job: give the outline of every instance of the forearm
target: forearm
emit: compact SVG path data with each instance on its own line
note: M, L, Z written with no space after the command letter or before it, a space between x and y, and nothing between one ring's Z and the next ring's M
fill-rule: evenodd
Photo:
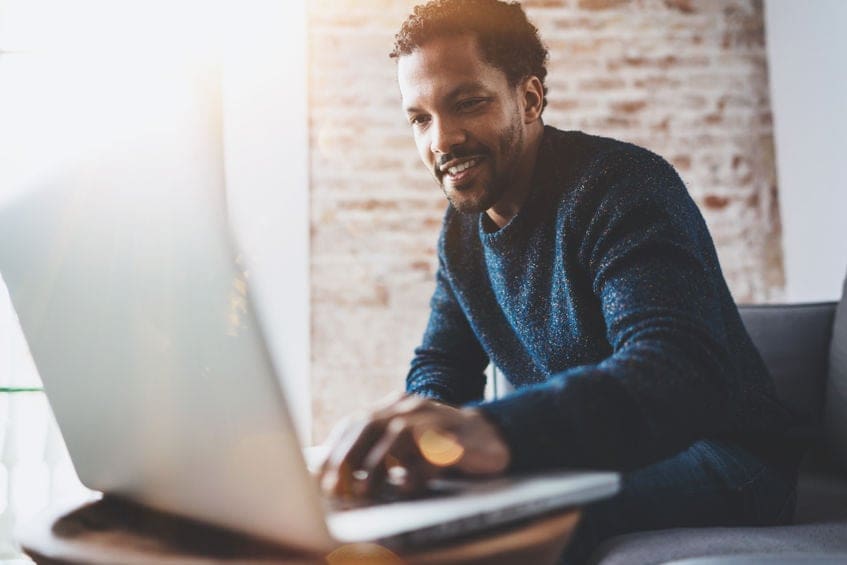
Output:
M548 382L524 388L502 399L479 405L480 409L500 430L512 453L512 469L516 471L560 467L631 469L672 454L704 434L719 434L729 429L732 388L719 375L725 371L718 362L693 360L674 346L645 342L596 365L579 366L553 376Z
M481 400L485 386L486 378L480 367L479 360L465 359L448 355L441 352L421 347L416 350L416 354L406 378L406 392L440 401L455 406Z
M489 361L478 341L454 295L442 263L436 277L436 287L430 302L430 316L420 345L416 350L406 378L406 392L440 401L455 406L482 399L486 380L484 370Z

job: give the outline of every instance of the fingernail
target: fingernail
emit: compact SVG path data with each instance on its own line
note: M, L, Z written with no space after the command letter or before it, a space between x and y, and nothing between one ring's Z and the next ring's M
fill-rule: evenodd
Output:
M359 497L363 497L367 492L369 472L365 470L360 469L352 472L353 483L351 486L354 494Z

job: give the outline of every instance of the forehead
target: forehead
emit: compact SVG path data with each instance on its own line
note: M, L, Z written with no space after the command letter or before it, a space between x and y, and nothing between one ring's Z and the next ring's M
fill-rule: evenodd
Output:
M476 38L468 34L464 35L440 37L430 40L409 54L401 56L398 60L398 79L404 108L435 103L459 90L472 89L498 90L508 88L508 82L504 73L484 60Z

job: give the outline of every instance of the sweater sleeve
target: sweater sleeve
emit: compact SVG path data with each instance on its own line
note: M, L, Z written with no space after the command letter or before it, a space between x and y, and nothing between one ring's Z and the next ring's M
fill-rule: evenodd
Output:
M561 466L624 469L634 468L666 457L706 434L720 434L731 428L731 407L738 393L739 377L731 361L724 331L718 290L723 281L705 223L674 170L659 157L626 153L605 160L572 201L565 242L577 248L578 262L601 309L612 354L599 363L574 367L496 401L479 406L499 428L511 449L513 470L527 470Z
M416 349L406 381L406 392L428 397L453 405L460 405L482 399L486 380L484 370L488 363L488 359L472 330L453 293L443 263L440 262L436 280L436 287L430 303L430 317L420 346Z

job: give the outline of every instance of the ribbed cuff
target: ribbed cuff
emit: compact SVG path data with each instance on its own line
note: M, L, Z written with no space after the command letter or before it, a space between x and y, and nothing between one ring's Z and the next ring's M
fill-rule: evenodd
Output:
M510 449L510 471L519 472L532 471L567 466L569 462L567 446L572 444L573 426L562 417L555 398L546 387L536 387L531 390L513 393L502 399L486 403L481 403L476 406L499 430L504 440Z

